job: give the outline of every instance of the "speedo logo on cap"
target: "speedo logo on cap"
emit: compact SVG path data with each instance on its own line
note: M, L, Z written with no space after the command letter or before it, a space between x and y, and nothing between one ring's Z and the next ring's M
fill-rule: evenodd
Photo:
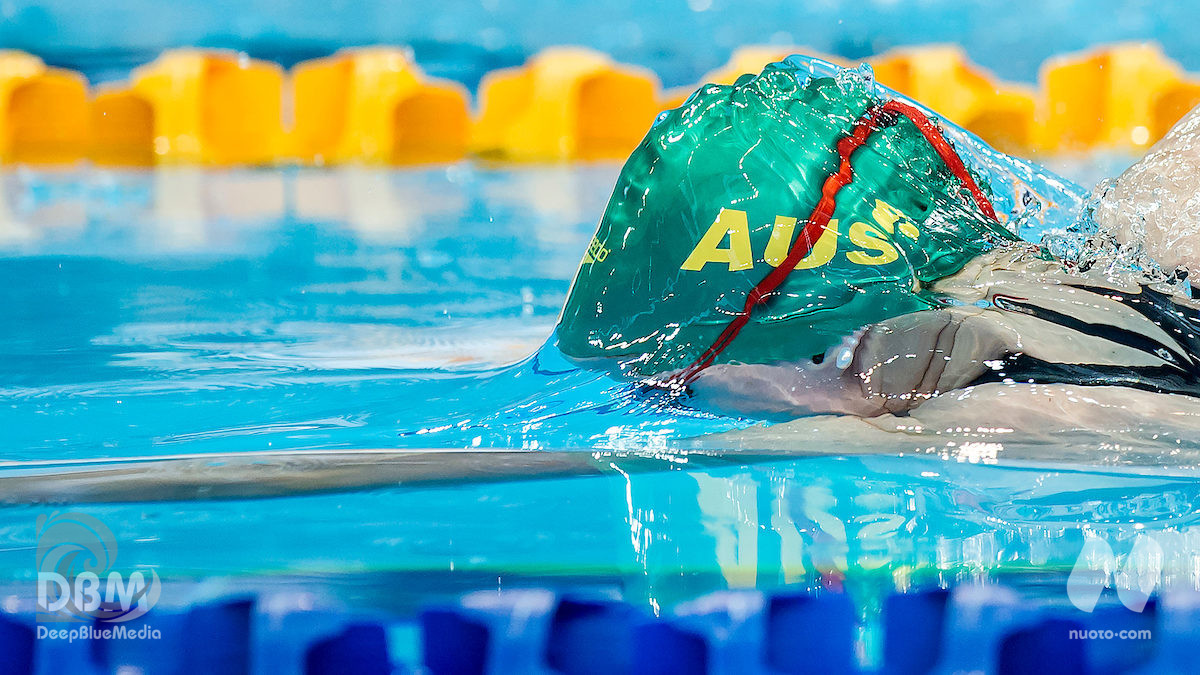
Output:
M591 241L583 259L582 264L587 264L600 262L604 262L611 251L599 239L594 236Z
M681 270L700 271L709 263L725 264L731 272L751 269L756 261L751 246L749 221L745 211L723 208L681 266ZM871 216L873 223L853 222L845 230L844 234L856 248L845 253L846 259L852 264L873 266L891 263L899 258L900 252L890 240L898 233L914 241L920 236L917 226L899 209L881 200L876 200ZM761 261L775 268L786 258L795 236L798 218L776 215ZM827 226L807 256L798 263L795 269L812 269L828 264L836 255L843 234L839 221L834 218Z

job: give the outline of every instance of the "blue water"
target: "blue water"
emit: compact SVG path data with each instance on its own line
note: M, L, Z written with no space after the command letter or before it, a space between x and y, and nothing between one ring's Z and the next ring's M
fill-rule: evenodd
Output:
M1111 450L1087 439L1097 461L978 461L970 457L912 456L911 438L839 456L851 439L817 435L795 443L812 457L690 457L681 453L701 439L754 424L575 369L544 345L615 177L616 165L492 169L463 165L411 171L303 170L11 173L3 175L0 250L0 481L74 459L102 463L131 458L236 453L375 448L517 448L595 452L591 475L417 486L373 484L369 488L258 499L166 500L126 495L121 501L34 503L0 485L0 585L32 593L36 516L64 508L97 515L114 530L120 545L118 568L153 568L167 581L232 576L231 585L313 579L358 603L396 605L437 592L551 582L611 585L660 606L716 588L836 583L871 598L871 588L984 576L1014 569L1069 570L1086 536L1103 536L1121 554L1139 532L1161 536L1174 583L1198 586L1200 487L1186 466L1101 466Z
M656 405L632 394L632 388L570 367L550 351L529 359L550 333L616 167L488 172L465 167L420 173L312 173L176 174L67 177L17 176L25 223L14 217L0 270L7 282L0 304L9 320L0 347L9 357L0 364L0 428L6 429L9 459L88 458L217 451L435 446L592 447L613 424L637 429L641 422L621 418ZM642 414L648 428L693 424L696 433L711 428L712 416L681 410L667 416ZM367 202L351 206L319 196L322 189ZM163 196L197 206L197 214L156 203ZM218 190L243 191L247 200L231 208ZM74 223L62 217L83 208Z

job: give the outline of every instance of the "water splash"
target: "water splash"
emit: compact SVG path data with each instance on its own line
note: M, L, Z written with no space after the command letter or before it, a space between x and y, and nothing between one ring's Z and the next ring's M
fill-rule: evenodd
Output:
M1174 285L1179 279L1173 271L1164 270L1147 250L1145 220L1140 218L1131 219L1127 228L1123 232L1112 226L1111 221L1097 215L1111 207L1113 189L1116 184L1116 179L1107 179L1098 184L1084 206L1077 221L1065 229L1048 233L1043 238L1042 243L1050 253L1062 261L1067 270L1076 274L1098 273L1112 281Z

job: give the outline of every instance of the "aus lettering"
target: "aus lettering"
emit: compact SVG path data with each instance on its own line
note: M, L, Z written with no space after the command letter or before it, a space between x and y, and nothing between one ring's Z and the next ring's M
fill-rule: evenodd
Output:
M919 237L919 230L908 217L895 207L877 199L871 215L872 223L854 222L844 229L837 219L831 220L805 257L796 265L796 269L813 269L830 263L838 253L839 246L846 240L856 248L845 252L846 259L853 264L872 266L889 264L900 258L900 252L894 242L898 235L914 241ZM730 272L752 269L756 261L751 245L750 228L746 212L734 209L722 209L681 266L683 270L700 271L709 263L727 265ZM786 258L796 236L798 218L776 215L761 261L775 268Z

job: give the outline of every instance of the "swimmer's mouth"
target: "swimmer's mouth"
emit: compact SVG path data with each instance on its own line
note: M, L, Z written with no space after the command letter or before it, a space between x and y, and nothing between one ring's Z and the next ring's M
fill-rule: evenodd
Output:
M1074 288L1098 295L1126 306L1157 327L1171 339L1165 343L1144 333L1107 323L1092 322L1032 303L1025 298L996 294L992 301L998 309L1020 313L1147 354L1160 362L1154 365L1130 365L1078 362L1067 363L1043 360L1024 353L1010 354L1000 365L981 376L973 384L988 382L1021 382L1124 386L1147 391L1200 396L1200 310L1175 302L1170 295L1144 285L1138 294L1085 284L1069 284Z

